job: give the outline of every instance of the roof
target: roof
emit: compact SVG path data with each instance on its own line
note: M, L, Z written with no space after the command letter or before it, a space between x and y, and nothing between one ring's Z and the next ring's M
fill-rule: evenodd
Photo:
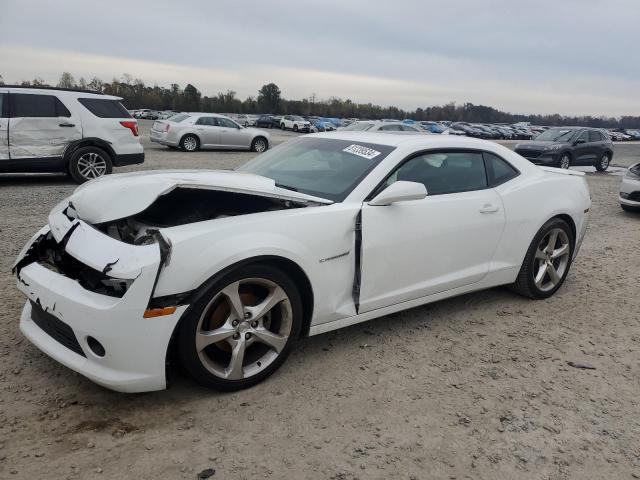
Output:
M397 135L390 133L359 131L349 131L339 130L333 132L317 133L306 135L312 137L360 142L391 146L396 147L414 145L423 145L426 147L433 147L437 148L441 146L451 148L452 146L462 148L486 148L486 144L495 145L497 143L470 137L464 137L449 135Z
M42 90L51 90L73 92L79 92L100 95L104 95L104 93L100 91L87 89L75 88L52 87L50 86L36 86L28 85L30 86L18 85L0 85L0 88L19 89Z

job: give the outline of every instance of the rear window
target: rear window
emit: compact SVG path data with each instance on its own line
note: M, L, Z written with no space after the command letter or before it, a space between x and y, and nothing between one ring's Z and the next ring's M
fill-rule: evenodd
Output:
M101 118L131 118L130 114L122 105L119 101L107 99L87 98L79 98L78 101L94 115Z
M181 122L186 119L189 118L189 115L183 114L177 114L168 118L170 121L178 123Z
M10 117L48 118L53 117L70 117L71 115L69 111L58 98L52 95L30 94L16 94L12 93L9 98L10 108Z

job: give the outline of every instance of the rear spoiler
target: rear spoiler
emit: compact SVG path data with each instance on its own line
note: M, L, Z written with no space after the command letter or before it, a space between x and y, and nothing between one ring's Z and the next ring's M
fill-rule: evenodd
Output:
M584 174L586 173L573 170L550 167L542 166L538 168L540 168L545 171L553 173L563 174L565 175L582 176L586 175Z

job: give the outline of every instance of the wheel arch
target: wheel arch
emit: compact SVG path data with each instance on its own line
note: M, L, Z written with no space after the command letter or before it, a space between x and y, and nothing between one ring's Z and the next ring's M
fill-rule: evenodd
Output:
M270 147L270 143L268 137L261 133L258 133L253 137L251 141L251 146L257 139L261 138L265 141L267 145L267 149L271 148Z
M116 156L115 152L109 142L96 137L88 137L74 141L68 144L64 151L63 156L65 162L69 162L74 152L81 148L92 146L102 149L109 155L112 162L114 162Z
M180 145L185 137L191 135L189 136L193 136L197 139L199 146L200 144L201 147L202 143L200 136L196 133L192 131L187 131L180 135L178 142L178 145Z
M577 229L576 224L572 217L568 214L564 213L560 214L558 214L550 218L546 223L550 220L557 218L562 220L566 222L569 226L571 230L573 238L573 246L575 249L575 245L577 237Z
M178 295L173 295L151 299L149 307L166 306L169 302L175 305L176 301L190 305L176 324L170 338L165 356L167 367L175 349L177 335L185 319L190 312L192 305L197 302L208 288L229 273L239 268L254 264L271 265L280 269L286 274L290 276L298 288L302 299L303 307L303 324L301 330L300 337L308 336L314 307L314 295L312 285L306 272L294 261L285 257L274 255L262 255L243 259L224 268L210 277L192 291ZM166 377L169 378L167 370Z

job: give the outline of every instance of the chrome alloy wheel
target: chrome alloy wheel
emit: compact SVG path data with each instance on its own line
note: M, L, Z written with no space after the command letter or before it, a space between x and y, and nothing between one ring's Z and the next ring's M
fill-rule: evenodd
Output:
M188 152L195 151L197 148L197 141L195 137L191 136L188 136L183 142L183 146L185 150L190 151Z
M255 152L261 153L265 151L267 146L265 140L261 138L259 138L254 141L254 148Z
M81 176L88 180L104 176L107 170L107 164L104 158L96 152L87 152L78 159L77 165L77 169Z
M564 169L568 169L570 166L570 160L568 156L569 155L563 155L560 161L560 168Z
M604 154L600 162L602 170L606 170L608 168L610 160L608 155L606 154Z
M535 285L542 291L549 291L556 287L561 281L567 269L569 263L571 248L569 238L566 232L560 228L554 228L542 238L536 250L533 271Z
M290 300L285 291L273 281L262 278L247 278L230 284L216 294L203 310L197 325L195 343L198 356L203 366L212 374L225 380L238 380L251 377L263 370L276 360L288 341L293 326L293 314Z

